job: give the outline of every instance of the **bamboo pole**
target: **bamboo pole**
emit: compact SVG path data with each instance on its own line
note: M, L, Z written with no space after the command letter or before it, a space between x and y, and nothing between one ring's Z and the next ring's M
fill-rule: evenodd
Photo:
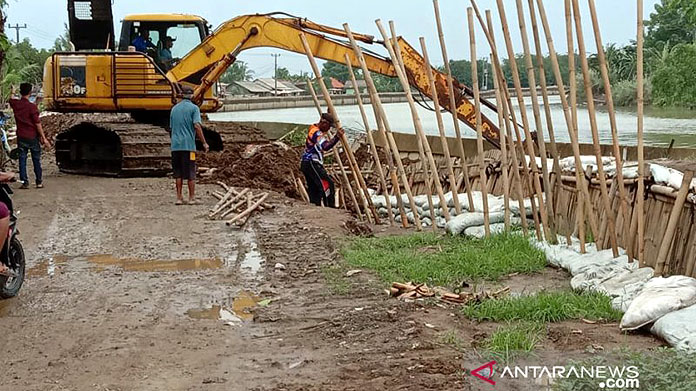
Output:
M525 213L522 219L522 225L524 233L527 234L526 208L524 206L524 198L523 183L520 176L519 169L520 165L517 154L520 153L520 157L524 160L524 149L522 145L520 133L516 116L507 84L500 62L497 52L497 47L494 34L492 18L490 10L486 10L486 20L485 24L474 0L470 1L482 29L489 43L493 60L494 74L498 81L501 90L503 103L505 103L503 107L507 137L510 144L510 148L514 170L515 180L519 185L518 189L520 208L521 213ZM537 237L542 238L541 228L533 193L529 196ZM531 177L525 167L522 171L526 183L533 189ZM516 145L513 140L511 128L514 128L516 137Z
M528 0L534 42L535 44L535 54L537 62L537 66L539 73L539 79L544 107L546 122L549 138L550 150L553 161L553 168L556 178L552 179L551 187L556 195L556 188L560 189L561 185L561 178L562 174L559 161L560 157L556 144L554 128L550 102L549 102L546 78L546 73L544 65L544 60L534 3L534 0ZM560 218L560 214L554 204L553 210L555 214L556 219ZM552 198L552 203L555 201Z
M478 83L478 74L476 44L473 15L473 10L470 6L467 10L471 63L471 74L475 105L476 118L477 148L480 173L481 191L483 204L484 222L484 228L486 237L490 237L490 220L488 203L487 176L484 156L483 139L481 123L481 116L480 95Z
M411 112L417 136L421 138L427 159L432 172L437 173L438 169L437 165L433 157L431 149L428 141L423 130L419 115L416 106L415 101L412 95L407 77L402 70L400 66L396 66L395 69L405 93ZM382 36L392 61L398 63L398 58L393 45L386 31L382 25L379 19L375 21ZM449 222L450 216L443 190L438 176L434 176L433 179L440 202L444 218Z
M606 176L603 168L602 159L602 155L599 136L594 103L589 67L584 41L584 37L579 6L579 0L572 0L573 10L578 47L586 95L586 100L590 122L590 126L593 138L593 142L594 150L597 161L597 168L599 178L602 204L607 215L608 232L614 257L619 257L615 226L615 220L613 215L606 182Z
M230 219L226 223L227 226L230 226L236 222L249 215L261 205L266 199L269 195L268 193L264 193L256 202L241 213Z
M519 73L515 58L515 54L508 26L503 0L497 0L498 9L504 36L508 53L509 62L512 74L519 107L522 119L523 127L525 134L527 147L532 173L534 189L538 198L539 205L539 209L541 216L541 223L546 240L552 236L548 226L548 215L545 207L538 168L536 164L534 145L530 131L530 127L526 109L526 104L524 100Z
M417 209L405 171L399 154L399 150L393 136L392 131L378 93L362 52L355 39L347 23L342 24L361 67L370 95L371 102L376 112L376 116L379 120L384 128L386 139L389 144L406 192L414 217L416 230L421 231L422 227ZM407 216L402 215L402 220ZM433 224L437 223L433 220Z
M579 192L582 192L585 199L590 199L588 186L584 186L584 172L580 156L580 152L575 122L569 106L557 56L544 7L543 0L537 0L537 5L542 23L552 64L554 74L558 88L567 127L573 151L576 169L576 185ZM596 218L592 212L588 217L593 232L596 232L597 228ZM569 48L569 62L574 56L574 52L572 49L572 35L568 34L570 43ZM572 92L573 79L568 81L571 86L571 100L574 95ZM570 23L570 15L566 12L567 20ZM571 24L567 23L567 26L572 28ZM570 68L574 73L574 68Z
M368 141L373 158L376 165L376 169L381 186L385 189L385 199L390 225L394 225L394 217L392 209L390 197L386 192L387 186L382 166L369 124L368 118L364 107L361 95L350 59L348 53L345 53L345 58L351 80L356 89L356 98L361 115L366 131Z
M602 41L594 0L588 0L591 18L592 20L600 68L604 84L612 136L613 153L616 161L616 175L619 185L618 189L620 198L620 211L623 216L624 245L626 248L630 259L633 260L633 255L632 246L628 243L631 241L630 234L630 218L628 210L628 196L623 179L623 161L620 148L612 90L605 53Z
M431 187L433 182L432 175L436 176L440 174L436 173L432 173L429 171L429 167L426 163L427 161L423 144L421 139L417 137L417 143L420 161L416 165L412 178L415 177L415 173L422 167L424 176L424 184L426 195L428 198L428 203L432 224L431 226L433 231L437 231L436 218L435 210L432 198L432 189ZM403 60L399 54L396 62L392 63L399 67L405 72L404 67ZM394 44L396 41L396 35L393 23L389 23L392 30L392 37Z
M462 170L464 183L469 204L469 211L472 212L475 210L474 203L469 175L465 150L461 132L460 123L456 113L456 99L454 95L453 78L446 47L440 14L438 0L433 0L437 28L442 55L447 81L449 104L449 110L452 116L456 138L457 138L457 146L462 164ZM459 191L458 183L452 193L456 195Z
M542 122L536 86L537 86L534 65L532 60L524 14L523 4L521 0L516 0L519 27L521 36L526 67L534 119L537 132L537 142L541 159L542 176L544 181L545 201L545 209L548 215L548 225L547 240L551 243L557 243L554 221L553 196L553 190L550 179L547 158L547 154L544 133L542 127ZM515 58L511 56L511 62L516 62ZM536 156L532 154L530 158Z
M582 191L578 191L577 194L578 199L577 202L576 218L576 222L578 229L578 237L580 241L580 252L585 255L586 251L586 241L584 209L585 205L584 197L584 193Z
M379 113L379 110L375 107L374 98L371 91L368 89L371 104L378 126L378 130L384 141L384 147L387 159L389 170L389 177L392 184L392 191L396 197L398 210L402 220L402 228L408 228L409 224L399 183L398 172L397 168L394 163L397 159L400 162L399 150L396 150L395 155L392 151L382 118ZM391 196L391 194L385 192L385 196Z
M443 152L446 162L447 172L449 179L451 191L454 203L455 210L457 214L461 214L462 209L459 200L456 181L457 182L452 165L452 161L446 136L444 123L442 115L434 78L424 37L420 37L420 43L423 54L425 71L433 97L432 100L439 132Z
M501 155L501 172L503 184L504 206L504 220L506 231L510 229L510 203L508 166L507 151L507 141L506 132L507 126L505 122L504 111L503 107L505 103L502 99L498 77L493 77L497 110L499 131L500 135ZM520 211L522 220L526 221L526 213L523 200L524 198L520 190L518 195L518 199L520 202ZM494 64L494 59L491 53L491 64Z
M353 207L360 221L365 220L356 197L355 192L351 183L348 176L339 153L335 153L334 155L343 179L343 181L348 190L349 195L353 204ZM321 105L311 80L308 77L308 86L317 110L320 117L322 113ZM318 81L323 84L323 79Z
M644 32L643 23L643 0L637 0L637 141L638 167L638 179L637 198L638 220L637 225L638 235L638 258L640 266L645 266L644 250L645 244L644 236L645 232L644 213L644 158L643 135L644 88L643 39Z
M353 171L353 175L360 190L362 190L361 199L369 222L371 211L375 223L380 224L380 219L373 204L365 182L350 145L345 135L341 133L340 137L349 165ZM341 129L341 122L337 112L334 106L330 95L314 57L314 56L303 32L299 34L302 41L307 57L320 85L327 106L336 123L337 128Z
M663 275L665 270L669 265L667 259L674 237L674 232L680 219L684 204L688 195L691 182L694 176L694 171L685 171L682 183L669 218L667 228L659 249L655 270L655 275Z

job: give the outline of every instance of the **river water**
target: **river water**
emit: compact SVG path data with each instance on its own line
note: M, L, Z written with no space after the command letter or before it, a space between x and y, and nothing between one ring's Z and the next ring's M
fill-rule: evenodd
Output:
M689 147L696 148L696 112L684 109L664 109L651 107L646 110L644 121L644 143L649 146L668 146L674 138L674 147ZM310 124L317 121L316 109L312 107L303 108L281 109L217 113L209 115L212 120L229 121L285 122L289 123ZM408 103L384 104L392 130L396 132L414 133L413 123ZM621 145L636 145L637 116L635 110L622 108L615 112ZM558 142L570 142L559 96L549 98L555 134ZM358 106L336 106L344 127L359 130L364 130ZM578 109L579 139L581 143L592 143L592 136L588 111L583 107ZM600 109L597 113L597 120L600 139L602 144L611 144L610 122L607 112ZM437 135L438 131L435 113L418 105L419 116L427 134ZM454 127L450 113L443 113L447 136L454 136ZM475 131L462 124L463 137L476 138ZM484 107L482 112L497 125L497 114ZM526 102L530 123L533 128L534 120L531 105L531 100L527 97ZM374 117L370 106L367 106L371 127L375 127ZM544 134L548 134L544 118ZM518 113L518 120L521 124L521 118Z

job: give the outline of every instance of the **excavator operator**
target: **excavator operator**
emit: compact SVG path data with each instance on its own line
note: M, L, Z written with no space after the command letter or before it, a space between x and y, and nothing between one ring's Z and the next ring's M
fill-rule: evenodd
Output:
M308 186L308 193L311 203L321 207L322 201L325 207L335 207L335 193L334 184L323 166L323 153L331 150L338 142L340 138L345 132L342 128L337 129L336 135L330 140L325 140L325 135L335 124L334 119L330 113L322 113L319 123L311 125L308 132L305 151L303 154L300 168L304 175Z

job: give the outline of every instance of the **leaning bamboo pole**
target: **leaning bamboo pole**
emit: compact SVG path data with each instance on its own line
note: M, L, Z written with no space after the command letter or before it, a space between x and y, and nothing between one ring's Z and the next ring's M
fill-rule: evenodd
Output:
M410 85L407 77L400 66L395 66L395 70L403 88L408 102L417 136L421 138L428 162L433 173L438 173L438 168L433 156L429 143L423 130L421 121L417 110L415 101L411 92ZM439 177L434 175L433 179L438 196L440 200L440 204L444 218L449 222L450 216L443 190ZM397 55L390 39L379 18L375 22L383 38L386 47L393 62L399 63Z
M554 128L550 102L549 101L544 60L534 4L534 0L528 0L534 42L535 44L535 55L537 62L537 66L539 73L539 82L541 89L547 128L549 139L550 152L553 160L553 171L555 176L549 185L552 190L554 195L558 194L556 189L560 190L562 182L561 179L562 174L559 161L560 157L556 144ZM554 217L556 222L560 218L560 214L554 204L553 210L555 214ZM555 201L551 195L552 203Z
M334 155L343 179L343 181L346 185L349 195L353 204L353 207L360 220L364 219L363 215L356 197L355 192L346 171L339 153L335 153ZM323 114L321 105L311 80L308 77L307 81L310 93L311 93L314 103L319 115ZM324 81L319 80L320 84Z
M581 159L577 133L575 123L570 106L566 97L566 92L558 60L543 3L543 0L537 0L537 6L544 31L554 74L558 88L567 128L573 149L576 171L576 180L578 191L583 193L584 199L590 199L588 187L583 185L584 181L584 172ZM592 212L588 217L593 232L597 232L597 225L596 218ZM569 45L569 59L575 56L572 50L572 45ZM582 205L577 204L577 207L582 210ZM569 84L572 85L573 81L569 79ZM574 94L571 93L571 99Z
M454 95L453 78L446 47L440 14L438 0L433 0L437 29L447 81L449 104L449 110L452 116L459 155L462 167L462 172L468 200L469 204L469 211L473 212L475 210L466 156L463 139L461 133L460 123L456 111L456 98ZM455 185L453 190L453 194L459 193L459 186Z
M399 152L398 150L393 154L388 138L382 118L379 113L374 104L374 98L370 90L368 88L368 93L370 96L370 100L374 115L376 119L378 127L378 131L384 141L384 149L387 156L387 160L389 169L389 175L392 186L392 190L396 198L397 206L400 215L402 219L402 228L408 228L409 224L399 183L398 171L395 165L395 160L400 161ZM384 195L390 196L389 192Z
M501 150L501 173L503 184L504 208L504 222L506 230L510 230L510 204L508 164L507 147L506 126L503 107L505 104L502 98L499 81L497 77L493 77L497 110ZM518 199L520 202L520 213L522 218L526 223L526 214L524 206L523 195L521 191L518 194ZM491 53L491 65L494 61L492 54Z
M586 101L590 122L590 126L593 138L593 145L596 158L600 189L600 197L607 217L608 233L614 257L619 256L616 234L614 216L609 198L608 189L606 182L606 177L602 162L602 155L598 130L589 67L583 34L581 17L579 7L579 0L572 0L575 28L582 71L586 96Z
M550 240L551 234L548 224L548 216L544 201L543 193L539 176L539 171L536 162L534 145L530 129L529 121L526 110L526 106L522 89L520 77L515 58L515 54L508 26L503 0L497 0L497 4L504 37L507 49L510 67L513 78L513 82L517 96L519 108L526 139L527 149L527 154L529 155L530 165L532 172L533 185L538 198L538 204L541 217L541 223L545 237Z
M553 195L553 188L551 184L548 165L545 138L542 126L542 122L536 86L537 86L534 65L532 60L523 7L521 0L516 0L518 19L518 23L520 31L526 67L534 119L537 132L537 141L541 163L543 181L546 195L545 200L545 208L548 214L548 227L547 240L551 243L557 242L554 220ZM511 62L516 62L515 58L511 57ZM530 158L534 158L533 154Z
M618 136L618 129L617 125L611 86L606 58L601 36L594 0L588 0L591 18L593 26L601 75L603 80L612 136L613 153L616 161L616 177L618 181L618 186L620 210L623 217L623 231L624 246L627 250L630 259L633 260L633 254L630 233L630 215L628 211L628 195L624 184L623 175L623 163Z
M638 216L637 226L638 252L638 258L640 266L645 266L644 250L645 244L644 233L645 235L644 208L644 158L643 135L644 90L643 37L644 33L643 22L643 0L637 0L637 144L638 164L637 205L636 205Z
M459 200L457 189L456 179L452 165L452 161L446 136L444 123L441 111L440 110L440 105L434 77L427 50L425 39L421 36L420 43L424 60L424 64L426 76L428 80L430 88L432 92L432 100L436 118L439 134L444 156L446 163L447 173L449 177L450 187L454 203L456 213L461 214L461 206ZM437 175L436 171L434 174Z
M477 146L478 157L480 173L481 191L483 204L484 224L484 228L486 237L490 237L490 220L488 202L488 197L487 184L488 184L484 154L483 139L481 123L481 114L480 95L478 83L478 73L476 43L473 15L473 8L467 8L468 28L469 33L472 87L474 95L476 118Z
M372 213L375 223L380 224L380 219L375 209L359 166L356 161L349 143L345 135L341 135L340 138L344 148L349 163L359 187L362 191L362 195L361 199L369 221L369 214ZM335 120L337 127L340 128L341 123L329 93L315 59L309 44L304 33L299 33L304 47L305 53L315 74L320 86L329 111Z
M524 160L524 148L522 145L518 123L508 87L497 52L497 47L494 32L492 19L490 10L486 10L486 22L484 22L482 17L474 0L470 1L482 29L489 43L493 60L494 75L498 80L502 95L501 98L505 104L503 107L504 112L503 115L506 121L506 131L510 145L511 156L513 160L512 163L515 168L513 174L517 175L515 179L520 185L519 192L520 211L524 214L522 221L523 231L527 234L526 209L524 206L523 187L519 172L520 162ZM529 187L532 191L529 197L537 237L542 238L541 226L538 215L533 192L533 186L531 176L524 165L522 171L522 175ZM512 127L515 131L516 139L512 139ZM518 159L519 152L521 159Z
M348 68L350 77L354 87L356 88L356 97L359 109L367 135L368 141L373 158L380 183L385 192L385 201L390 225L394 225L394 217L392 209L390 197L387 191L388 187L385 178L382 165L379 156L371 131L368 118L364 107L360 91L348 53L345 53L345 58Z
M416 230L421 231L422 226L418 212L408 180L403 165L399 156L399 150L392 133L385 111L362 52L355 39L347 23L344 23L343 27L361 67L370 95L371 102L378 115L377 116L381 122L384 128L387 140L389 144L399 171L411 208L414 218ZM433 221L433 224L437 223Z
M669 263L666 264L668 254L673 242L676 227L681 215L690 187L694 175L694 171L685 171L682 183L676 198L669 218L667 227L660 246L655 268L655 275L659 276L664 274L666 268L668 269Z

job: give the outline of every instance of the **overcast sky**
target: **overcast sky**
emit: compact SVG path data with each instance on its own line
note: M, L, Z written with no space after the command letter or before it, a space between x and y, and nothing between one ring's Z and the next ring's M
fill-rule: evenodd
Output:
M231 0L169 0L165 1L143 0L114 0L114 16L119 24L116 28L118 37L120 29L120 21L125 15L133 13L188 13L203 16L214 26L239 15L282 11L323 24L340 28L347 21L353 31L375 35L380 35L373 21L378 18L384 21L394 20L398 33L415 47L419 47L418 38L425 36L432 62L437 65L442 64L434 17L432 0L354 0L350 1L308 0L255 0L251 1ZM50 47L57 36L63 32L63 25L67 20L67 0L9 0L8 23L22 25L26 23L29 28L21 30L21 37L28 37L36 47ZM604 43L624 44L636 38L636 0L595 0ZM439 0L449 55L454 59L469 58L468 32L466 25L466 7L470 4L468 0ZM279 65L287 68L293 73L310 70L305 56L273 49L259 48L243 52L239 59L247 62L254 71L256 77L270 77L274 74L272 53L281 53ZM563 0L545 0L545 5L552 30L556 47L559 52L566 52ZM522 51L519 35L515 0L504 0L508 20L517 52ZM587 0L580 0L586 44L589 52L595 52ZM478 57L487 57L490 51L483 35L477 27ZM493 20L496 25L500 24L494 0L477 0L480 9L493 9ZM645 20L660 0L644 0ZM499 46L503 43L501 30L497 32ZM7 33L14 40L14 30L10 29ZM373 50L386 54L380 47Z

